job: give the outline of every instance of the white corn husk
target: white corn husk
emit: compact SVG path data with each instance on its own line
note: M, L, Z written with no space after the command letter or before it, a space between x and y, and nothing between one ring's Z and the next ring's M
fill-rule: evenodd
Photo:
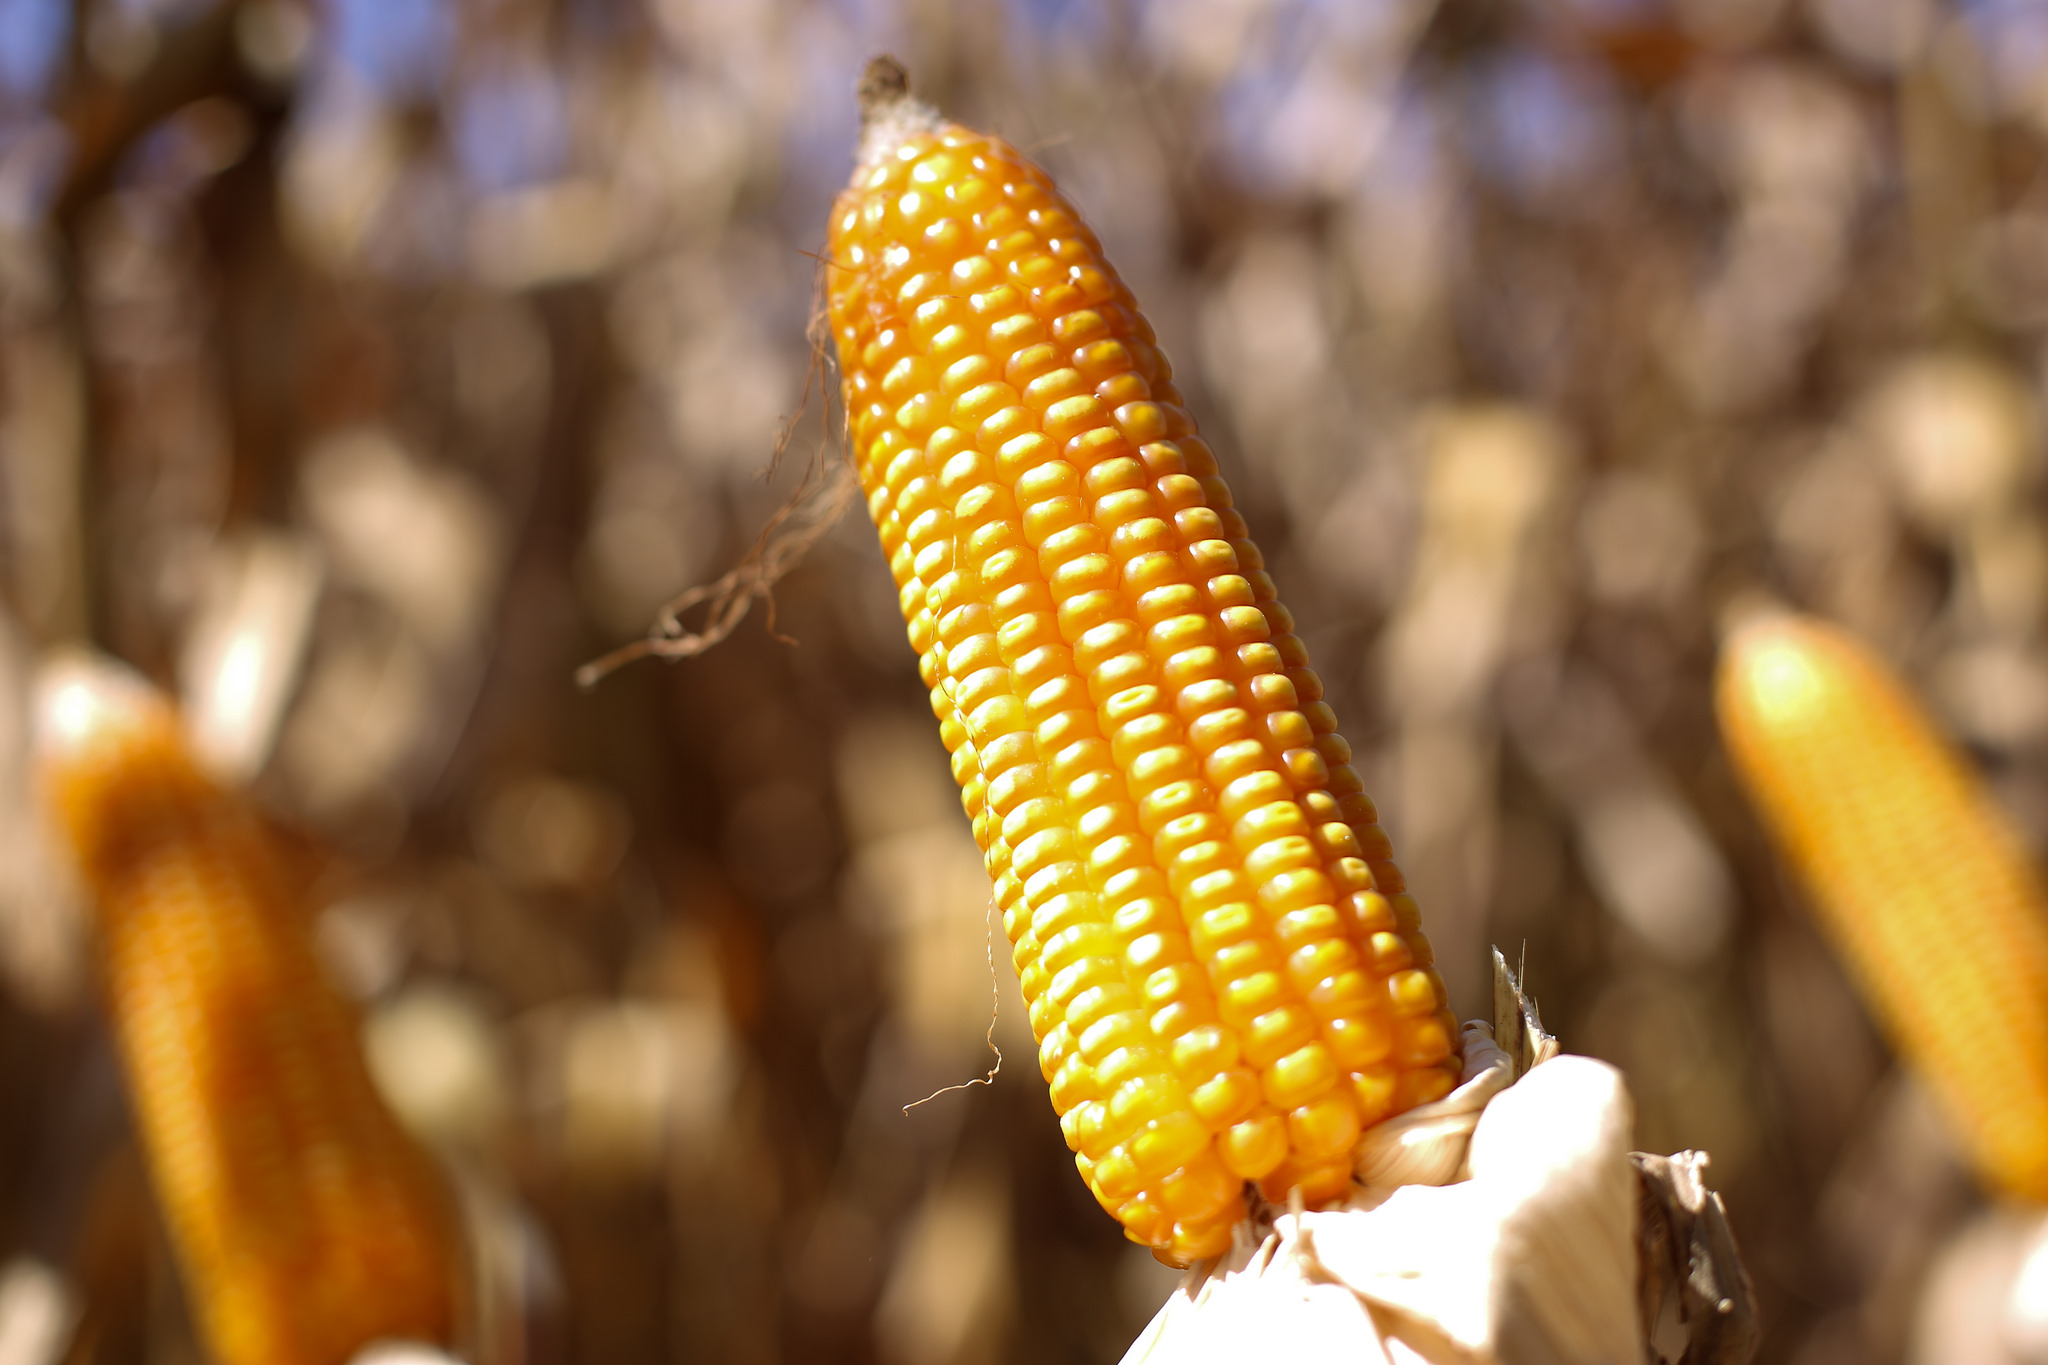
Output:
M1368 1130L1361 1147L1355 1196L1340 1210L1269 1212L1242 1225L1230 1255L1195 1266L1124 1358L1124 1365L1233 1365L1245 1359L1447 1365L1635 1365L1657 1359L1644 1338L1672 1281L1662 1266L1669 1249L1726 1233L1717 1200L1696 1183L1704 1158L1674 1159L1680 1190L1662 1158L1631 1158L1633 1106L1621 1074L1601 1061L1558 1055L1504 965L1499 963L1501 1047L1487 1023L1466 1025L1464 1082L1451 1095ZM1710 1248L1703 1273L1731 1283L1703 1304L1679 1297L1694 1344L1686 1360L1741 1362L1754 1346L1746 1287L1729 1241L1716 1266Z
M351 1358L349 1365L465 1365L459 1358L449 1354L442 1348L424 1343L404 1342L377 1342L368 1346Z
M1950 1232L1933 1256L1924 1279L1905 1355L1907 1365L2048 1365L2048 1213L2036 1207L2006 1204L1984 1208Z

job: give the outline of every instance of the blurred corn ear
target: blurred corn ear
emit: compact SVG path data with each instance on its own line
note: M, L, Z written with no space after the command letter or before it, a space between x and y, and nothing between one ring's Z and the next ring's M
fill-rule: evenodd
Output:
M139 680L106 665L78 663L53 669L39 697L40 774L58 826L69 843L94 908L99 966L147 1160L197 1318L214 1355L225 1365L339 1365L372 1340L395 1338L448 1342L455 1327L460 1264L452 1203L430 1159L400 1127L372 1087L351 1010L320 973L306 909L287 888L271 838L255 814L196 768L171 705Z
M1989 1183L2035 1200L2048 1200L2048 896L2020 840L1964 757L1940 733L1903 682L1863 644L1827 623L1782 613L1759 617L1735 629L1724 646L1716 692L1721 726L1741 782L1811 898L1822 925L1894 1044L1945 1108L1956 1136Z

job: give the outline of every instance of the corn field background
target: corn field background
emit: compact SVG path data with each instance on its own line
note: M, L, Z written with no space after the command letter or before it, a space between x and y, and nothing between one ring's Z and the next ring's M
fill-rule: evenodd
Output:
M200 1361L130 1133L75 895L40 829L26 764L28 677L44 650L89 641L181 692L205 748L289 832L330 969L360 1002L377 1079L493 1212L479 1248L515 1287L522 1361L1113 1362L1174 1281L1093 1205L1059 1138L885 565L856 506L722 645L675 665L641 662L579 692L576 666L643 633L665 599L737 562L840 421L809 342L827 206L851 168L861 62L893 50L928 98L1038 156L1077 201L1147 310L1315 658L1394 838L1461 1017L1485 1014L1489 942L1516 958L1565 1047L1616 1062L1636 1090L1641 1149L1707 1148L1763 1303L1767 1362L1929 1361L2004 1236L1915 1089L1898 1075L1735 790L1708 705L1716 621L1730 603L1767 592L1850 625L1902 666L1976 755L2028 836L2048 852L2048 551L2041 414L2048 338L2048 7L2030 0L960 0L0 0L0 1365ZM994 1082L903 1105L984 1074L993 984L1005 1064ZM782 420L800 412L781 474L764 478Z

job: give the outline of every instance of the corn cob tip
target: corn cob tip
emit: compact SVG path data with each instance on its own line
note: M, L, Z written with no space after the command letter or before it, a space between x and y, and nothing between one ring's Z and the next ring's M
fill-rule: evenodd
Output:
M1780 608L1743 623L1724 639L1716 695L1720 723L1736 775L1808 896L1819 922L1890 1040L1947 1112L1957 1138L1989 1183L2038 1202L2048 1202L2048 933L2048 897L2030 855L1964 754L1950 742L1905 681L1872 649L1840 627Z
M935 108L912 95L907 69L896 57L880 53L868 61L856 88L862 123L859 164L862 169L871 168L920 135L937 134L947 122Z
M1717 641L1724 649L1732 647L1736 641L1771 623L1797 619L1797 613L1783 601L1769 592L1753 587L1741 587L1726 596L1714 607L1713 622Z
M146 680L118 662L82 652L65 652L51 659L41 669L36 680L33 709L34 750L41 765L78 761L88 750L105 745L107 735L176 725L169 704Z
M95 884L123 844L124 833L148 810L166 782L181 790L204 785L186 752L178 716L170 700L139 675L113 660L81 652L66 652L44 664L35 682L32 707L32 761L46 809L88 884Z
M1803 617L1782 606L1757 606L1746 617L1727 623L1722 641L1717 703L1725 727L1743 725L1742 712L1754 718L1750 723L1777 728L1828 724L1828 713L1840 704L1833 669L1836 660L1848 658L1861 667L1860 647L1829 626Z
M857 94L864 122L875 112L909 96L909 79L907 70L897 58L887 53L874 56L865 66L857 88Z

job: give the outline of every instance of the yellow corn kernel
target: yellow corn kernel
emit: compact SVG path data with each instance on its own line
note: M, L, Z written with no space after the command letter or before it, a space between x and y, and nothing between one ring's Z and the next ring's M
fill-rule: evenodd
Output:
M1866 647L1838 629L1811 619L1775 614L1736 629L1723 648L1716 699L1724 738L1746 791L1811 898L1821 923L1894 1045L1946 1110L1954 1133L1989 1182L2035 1200L2048 1200L2048 898L2019 840L1961 754L1942 738L1904 684Z
M987 858L1061 1124L1097 1199L1164 1258L1184 1262L1226 1250L1250 1179L1278 1200L1297 1187L1313 1205L1343 1198L1360 1126L1448 1092L1456 1078L1455 1029L1403 882L1302 646L1141 314L1074 210L1012 147L943 122L898 87L871 96L861 164L832 212L828 292L857 464L970 817Z
M255 814L196 770L170 705L140 681L108 666L65 665L44 685L39 760L51 807L93 901L97 948L114 1029L154 1184L201 1327L223 1365L339 1365L376 1338L451 1339L460 1266L451 1204L430 1159L405 1134L372 1088L351 1011L318 969L306 910L289 895L273 844Z

